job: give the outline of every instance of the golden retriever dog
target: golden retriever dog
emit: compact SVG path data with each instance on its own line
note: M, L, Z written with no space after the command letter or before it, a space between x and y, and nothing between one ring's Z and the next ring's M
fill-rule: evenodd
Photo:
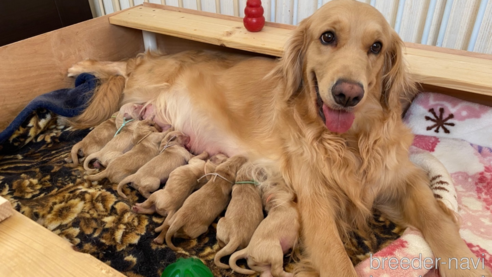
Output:
M215 254L214 261L217 266L226 269L230 267L220 261L221 258L231 254L238 249L242 249L248 246L252 236L258 226L263 219L263 206L261 197L258 188L255 186L259 183L253 181L249 172L251 167L244 165L238 172L232 190L231 200L228 206L224 217L219 220L216 228L217 232L216 237L218 242L223 248Z
M311 269L301 266L297 269L297 276L357 276L354 268L344 248L343 242L352 229L367 229L367 221L372 209L378 209L390 219L404 226L411 225L419 229L436 257L447 263L450 258L465 259L476 258L459 235L459 229L450 211L438 203L429 187L429 180L424 171L411 163L408 152L414 136L402 121L402 107L415 93L414 85L409 76L404 61L402 41L380 13L370 5L351 0L333 0L324 5L311 16L302 21L292 35L280 60L227 56L204 52L199 54L187 52L174 55L160 56L148 53L124 63L100 63L79 67L78 72L110 71L117 66L126 80L122 103L154 103L157 110L156 120L170 123L175 128L190 136L189 148L194 154L206 151L210 154L221 152L229 156L243 155L252 161L260 159L273 163L282 174L286 182L296 192L302 228L303 259L301 265L310 265ZM438 268L442 276L492 276L488 269L458 269L442 264ZM101 101L98 109L111 110L113 106Z
M204 186L189 196L185 201L182 206L169 221L169 227L165 226L162 230L161 234L153 241L157 243L162 243L164 235L168 246L173 250L177 250L172 241L175 234L184 235L190 238L196 238L207 231L212 222L225 210L230 200L232 186L236 177L236 174L239 169L247 160L244 156L235 156L228 159L223 163L217 166L214 177L209 180Z
M78 166L79 162L79 157L86 157L102 149L114 136L117 130L115 123L116 113L114 116L100 124L91 131L84 139L73 146L71 150L71 159L74 166Z
M230 258L229 263L232 269L236 272L250 275L260 271L262 277L290 277L295 275L285 272L283 268L283 259L288 250L294 248L299 237L300 227L299 215L294 202L294 193L292 193L281 178L277 182L265 188L262 196L264 205L268 215L259 225L252 236L250 241L246 248L234 253ZM237 266L237 260L247 258L247 265L254 270L241 268Z
M161 183L169 178L170 174L176 169L186 164L192 157L192 156L184 146L189 141L189 137L178 131L173 131L173 130L166 133L165 137L161 141L160 149L153 158L135 172L135 174L130 175L118 182L117 191L121 197L126 198L126 196L122 190L125 185L129 184L140 192L144 197L149 198L153 192L159 189Z
M141 167L154 157L159 154L159 144L165 134L160 132L161 128L151 120L143 120L136 123L135 131L133 133L132 143L133 147L131 150L116 158L111 162L110 162L105 170L97 174L88 176L87 179L91 181L96 181L107 178L113 183L118 183L128 176L136 172Z

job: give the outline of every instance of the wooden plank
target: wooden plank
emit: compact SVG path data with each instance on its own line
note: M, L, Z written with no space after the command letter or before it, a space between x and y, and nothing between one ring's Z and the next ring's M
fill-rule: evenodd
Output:
M194 12L190 13L179 10L160 9L158 5L148 6L144 5L121 13L110 18L112 24L129 27L192 40L274 56L282 56L284 46L292 31L287 28L280 28L273 26L266 26L261 32L251 33L245 30L241 23L226 16L216 15L211 16L207 13ZM405 54L410 70L416 80L424 84L492 96L492 82L490 78L492 74L492 60L478 57L488 55L476 55L456 54L456 52L436 51L434 47L421 46L417 48L412 48L412 44L408 44Z
M13 209L9 201L2 197L0 197L0 222L6 219L11 216L12 216L14 210Z
M73 78L66 78L67 69L76 62L87 58L105 60L120 60L132 57L144 50L141 31L123 28L109 24L107 15L99 18L87 21L25 40L4 46L0 48L0 119L0 130L4 129L19 112L35 97L53 90L73 86Z
M283 51L283 47L285 40L290 34L290 30L265 26L263 31L254 34L247 31L243 26L243 22L194 14L184 13L141 6L127 11L115 16L109 17L112 24L134 28L178 37L218 45L222 45L233 48L275 56L279 56Z
M0 223L0 256L2 260L0 267L0 276L8 276L12 277L19 276L35 276L39 277L58 276L71 276L84 277L105 276L110 277L125 276L120 273L106 264L87 254L74 251L71 244L67 241L58 236L16 211L15 211L11 218Z

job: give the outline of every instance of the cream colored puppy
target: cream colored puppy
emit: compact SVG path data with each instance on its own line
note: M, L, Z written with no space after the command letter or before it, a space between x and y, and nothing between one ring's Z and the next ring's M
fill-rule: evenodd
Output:
M263 195L263 200L265 203L265 208L268 212L268 216L261 222L254 233L248 246L244 249L234 253L229 260L229 264L233 270L242 274L250 275L260 271L262 277L272 276L279 277L292 277L293 273L288 273L283 270L283 258L287 251L295 246L299 236L300 228L299 216L294 199L294 194L288 190L283 180L280 180L276 185L266 189ZM254 270L241 268L236 265L237 259L247 258L248 266Z
M215 174L217 175L212 178L200 189L187 198L183 205L169 221L169 229L165 232L164 231L153 241L157 243L161 243L165 233L166 241L167 245L174 250L178 249L172 244L172 238L180 229L188 237L195 238L207 231L208 227L227 206L230 199L230 195L233 183L235 179L238 169L248 160L242 156L235 156L230 158L216 168Z
M159 189L160 184L166 180L175 169L186 164L190 160L192 156L184 146L189 142L189 137L183 134L179 131L169 131L160 144L160 153L139 169L136 173L121 180L117 188L118 194L124 198L126 197L122 190L125 185L129 183L143 195L144 197L149 198L151 193Z
M117 113L115 113L113 117L105 121L97 126L82 140L73 146L71 152L71 159L74 166L78 166L79 162L79 156L83 157L82 159L100 150L113 138L115 133L117 130L115 123L115 118Z
M219 267L226 269L231 267L219 261L221 258L231 254L239 248L243 248L247 247L253 234L260 223L263 219L263 208L261 196L256 186L257 183L251 179L248 166L243 166L237 173L236 181L232 189L232 198L227 208L225 216L218 221L216 238L220 245L225 245L221 250L216 253L214 260L215 264Z
M161 131L160 127L151 120L144 120L142 121L138 121L135 125L135 130L132 137L132 145L136 145L131 150L116 158L111 162L109 164L105 170L95 175L88 176L88 180L93 181L100 180L107 177L112 183L119 183L126 177L136 172L139 168L145 164L159 153L159 143L165 134L160 132Z

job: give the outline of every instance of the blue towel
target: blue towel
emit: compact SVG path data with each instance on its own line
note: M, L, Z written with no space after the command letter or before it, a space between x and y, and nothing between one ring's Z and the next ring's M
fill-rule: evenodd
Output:
M92 96L97 84L98 80L94 75L83 73L76 78L75 83L75 88L67 89L60 89L39 96L32 100L19 114L10 124L5 130L0 133L0 143L2 143L9 139L11 136L32 113L32 112L42 108L49 110L56 114L66 117L73 117L82 113Z

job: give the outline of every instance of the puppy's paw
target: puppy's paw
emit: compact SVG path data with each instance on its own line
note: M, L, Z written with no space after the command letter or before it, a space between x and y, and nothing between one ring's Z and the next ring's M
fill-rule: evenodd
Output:
M164 238L161 236L156 237L153 241L155 243L161 245L163 244Z
M87 72L91 72L91 69L95 61L91 60L86 60L84 61L78 62L68 69L68 77L75 77L83 73Z
M93 162L93 168L96 169L100 169L102 166L98 160L97 160Z
M132 206L132 211L136 213L139 213L140 211L140 205L142 205L138 203Z

